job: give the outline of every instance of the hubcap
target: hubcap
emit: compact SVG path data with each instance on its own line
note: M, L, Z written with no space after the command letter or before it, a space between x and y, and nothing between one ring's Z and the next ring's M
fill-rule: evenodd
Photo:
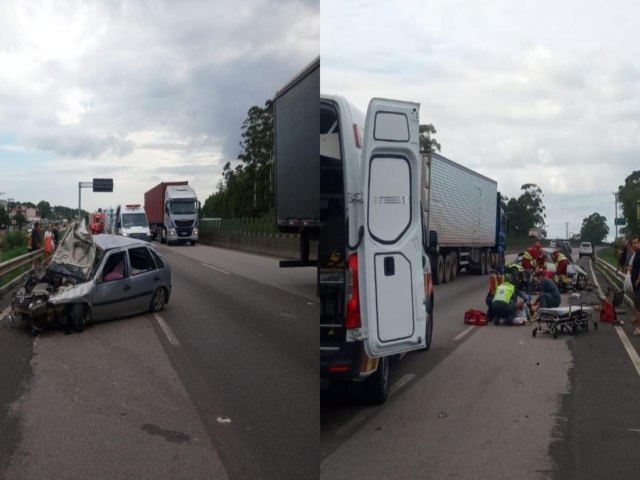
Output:
M156 293L155 297L154 304L155 309L159 310L164 304L164 291L163 289L159 289Z

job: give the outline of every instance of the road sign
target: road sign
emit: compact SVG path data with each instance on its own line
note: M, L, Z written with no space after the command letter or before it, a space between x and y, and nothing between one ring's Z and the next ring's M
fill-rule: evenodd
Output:
M93 178L93 192L113 192L113 178Z
M626 223L626 219L624 218L616 218L615 221L615 225L618 226L624 226Z

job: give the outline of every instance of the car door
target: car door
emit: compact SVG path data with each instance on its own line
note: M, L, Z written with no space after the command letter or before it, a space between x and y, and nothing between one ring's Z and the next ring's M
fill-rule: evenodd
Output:
M363 199L360 218L364 225L364 234L358 250L359 264L359 276L361 280L360 297L363 327L366 335L364 344L367 354L374 357L395 354L424 347L426 320L424 284L422 264L422 242L420 192L422 162L419 152L419 104L374 98L369 104L365 124L365 136L361 168L363 183Z
M130 247L128 250L129 261L131 268L131 299L130 303L133 314L145 311L149 309L152 296L155 290L156 286L160 284L160 273L151 254L145 244L138 247Z
M131 280L129 276L126 254L125 251L108 252L96 277L96 285L92 308L92 320L102 320L121 317L128 314L129 306L128 304L131 290Z

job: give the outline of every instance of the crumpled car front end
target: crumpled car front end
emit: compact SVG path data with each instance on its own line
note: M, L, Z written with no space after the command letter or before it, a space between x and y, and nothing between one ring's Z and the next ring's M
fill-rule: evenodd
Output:
M85 305L89 303L94 283L92 279L93 266L96 255L96 247L84 223L79 224L74 223L64 236L50 263L47 267L29 275L23 286L15 294L12 303L12 319L28 321L34 330L68 324L72 305Z

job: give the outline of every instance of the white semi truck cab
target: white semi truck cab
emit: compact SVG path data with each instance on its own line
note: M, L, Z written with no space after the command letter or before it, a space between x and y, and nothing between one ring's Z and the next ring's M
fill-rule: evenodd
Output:
M165 240L167 244L190 242L194 246L199 239L198 226L198 212L199 202L197 198L195 190L189 185L181 185L173 186L171 185L166 187L164 206L164 222L166 234Z

